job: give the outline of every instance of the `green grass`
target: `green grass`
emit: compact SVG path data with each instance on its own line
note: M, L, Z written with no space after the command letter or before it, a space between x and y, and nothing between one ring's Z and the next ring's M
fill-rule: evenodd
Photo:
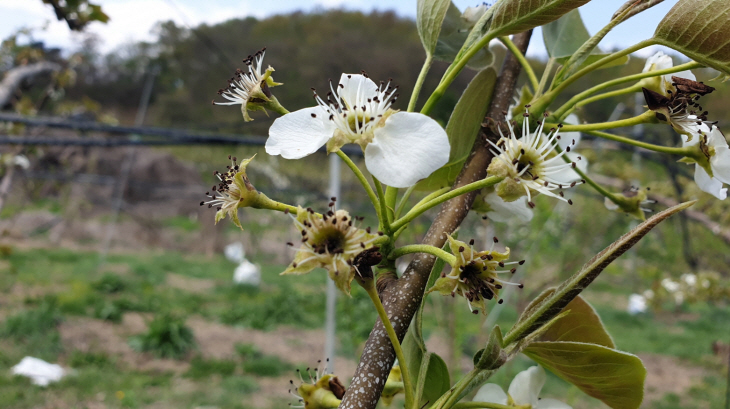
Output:
M187 353L195 348L196 344L192 330L185 324L185 320L168 313L164 313L157 316L149 323L149 327L146 333L133 337L130 341L130 345L134 349L141 352L151 352L156 356L163 358L183 359Z
M210 406L244 408L244 397L259 390L257 378L292 376L293 365L275 356L263 354L256 346L241 344L236 347L238 355L229 361L204 358L191 349L192 335L186 332L184 322L162 318L168 313L179 317L198 316L208 320L249 329L272 330L282 325L306 329L322 328L324 322L326 274L321 270L302 276L279 276L284 267L261 261L263 285L259 288L230 284L234 265L221 256L209 257L176 253L114 254L109 256L108 267L99 268L97 253L52 249L38 251L13 249L2 256L11 272L6 275L11 282L0 289L7 296L16 285L36 291L12 304L0 305L4 318L0 326L0 402L12 402L11 408L33 408L49 401L61 400L69 407L83 407L88 402L101 400L108 407L144 407L160 401L180 407ZM681 314L668 313L633 316L599 303L596 308L620 349L630 352L671 355L691 365L707 367L708 376L681 397L667 395L651 408L662 409L684 405L688 407L717 407L723 403L724 374L708 358L711 340L730 340L730 328L719 323L730 322L730 307L699 304L687 307ZM190 367L181 373L136 371L118 357L94 350L83 352L63 347L57 327L64 317L79 316L119 323L127 312L138 312L159 318L151 321L149 331L137 335L137 347L146 346L160 355L181 357ZM431 294L427 301L424 329L426 337L443 332L453 318L455 343L469 354L475 353L486 341L482 318L467 313L465 300ZM341 355L357 355L377 318L366 294L355 285L351 297L339 296L337 303L337 328ZM9 368L27 354L75 368L75 375L43 390L31 386L26 379L8 376ZM542 396L558 398L576 407L598 409L602 406L572 386L550 374ZM627 296L626 278L618 268L603 274L589 290L606 297ZM212 282L212 289L204 292L192 292L170 286L167 279L169 273ZM534 364L529 359L519 356L490 380L506 389L514 374ZM518 317L518 301L512 300L505 304L498 323L504 332ZM185 390L174 387L182 378L191 385Z

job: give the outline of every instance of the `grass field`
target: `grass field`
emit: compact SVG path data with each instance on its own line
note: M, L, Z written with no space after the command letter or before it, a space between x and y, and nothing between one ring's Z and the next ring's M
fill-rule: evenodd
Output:
M260 288L231 285L233 265L221 256L211 258L166 252L139 254L112 254L101 268L96 253L54 249L7 249L0 260L0 401L3 408L270 408L287 406L287 381L295 376L294 369L313 365L323 352L324 290L325 274L318 272L299 277L279 277L282 266L262 263L263 284ZM584 295L596 307L620 349L642 356L648 368L646 408L718 408L724 403L725 383L722 360L711 352L712 340L730 341L730 307L696 304L676 312L633 316L622 311L628 294L624 287L600 281ZM452 344L474 353L483 341L482 317L470 315L460 299L430 297L424 331L433 350L447 356ZM353 298L338 297L339 356L336 361L338 374L345 379L354 372L354 360L375 318L366 295L354 288ZM35 387L25 378L10 376L10 368L28 354L70 368L70 375L46 388ZM543 395L559 398L580 409L605 407L556 377L550 376ZM511 362L491 380L506 388L513 375L532 364L526 357ZM517 316L516 302L506 306L498 322L506 329ZM444 324L455 318L453 341L442 337ZM466 368L470 359L465 356L455 360Z

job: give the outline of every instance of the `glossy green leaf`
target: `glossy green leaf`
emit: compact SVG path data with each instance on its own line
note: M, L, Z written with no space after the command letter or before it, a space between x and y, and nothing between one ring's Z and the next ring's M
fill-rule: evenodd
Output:
M452 62L460 51L468 38L471 28L468 22L462 18L461 12L452 2L446 13L434 53L434 58L448 62ZM489 49L485 48L476 53L467 63L467 67L477 70L482 70L491 65L493 61L493 56Z
M603 346L592 344L573 342L534 342L523 350L525 354L564 380L576 386L588 395L600 400L610 407L617 409L631 409L638 408L643 400L644 382L646 375L646 371L640 359L634 355Z
M606 330L600 318L593 307L579 295L562 310L568 313L559 319L554 323L539 337L538 341L555 342L559 341L569 342L576 342L596 344L610 348L616 348L612 339ZM547 290L538 297L542 299L554 293L555 288Z
M451 185L458 175L474 144L475 140L490 104L496 77L496 71L490 67L480 72L474 77L465 90L456 105L446 127L446 132L448 136L451 149L449 161L445 166L435 172L427 178L419 182L415 189L422 190L434 190Z
M451 4L451 0L417 0L417 29L423 45L428 55L432 55L436 47L443 22L448 9Z
M490 28L490 31L495 37L519 33L535 27L544 25L556 20L568 12L581 6L591 0L501 0L496 4Z
M659 43L674 49L697 61L716 69L730 77L730 18L730 1L724 0L680 0L669 12L659 24L655 32L654 37Z
M575 274L564 282L550 294L544 294L542 301L532 307L527 314L524 314L514 327L505 335L504 340L508 344L521 340L537 330L557 315L590 284L595 280L598 276L609 264L634 245L654 227L674 214L693 205L697 201L692 201L679 204L656 214L627 233L591 259Z
M433 403L450 388L450 378L448 369L443 359L434 353L428 353L424 356L419 373L416 389L416 398L419 402L418 407L423 407L428 403Z
M543 39L549 56L554 58L569 57L583 45L590 37L578 10L575 9L570 11L558 19L549 23L542 27Z

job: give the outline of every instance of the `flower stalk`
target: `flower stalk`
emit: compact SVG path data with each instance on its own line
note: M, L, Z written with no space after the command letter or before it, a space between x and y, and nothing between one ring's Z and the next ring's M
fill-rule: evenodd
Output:
M456 197L486 187L493 186L505 179L501 177L492 176L460 187L449 191L425 202L415 206L405 215L391 224L392 230L397 230L428 210L438 205Z

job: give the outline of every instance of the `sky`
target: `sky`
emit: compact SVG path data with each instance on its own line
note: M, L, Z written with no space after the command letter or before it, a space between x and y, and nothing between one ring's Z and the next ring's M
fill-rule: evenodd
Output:
M174 20L177 24L193 27L201 23L214 24L234 18L255 17L260 18L299 10L308 11L320 8L339 8L369 12L373 10L394 10L398 15L415 19L416 1L390 0L240 0L94 0L112 18L108 24L92 23L87 27L87 31L99 35L101 51L108 53L129 42L154 40L153 28L158 21ZM45 28L36 32L34 39L43 41L49 46L72 50L78 47L81 36L70 31L65 23L56 21L54 11L40 0L0 0L0 40L23 28ZM668 0L620 25L605 37L601 44L601 48L626 47L651 37L658 22L678 0ZM626 0L593 0L579 9L589 31L593 34L607 23L614 12ZM540 33L536 31L527 54L536 57L545 55ZM479 3L475 0L452 0L461 10ZM643 55L651 54L648 50Z

